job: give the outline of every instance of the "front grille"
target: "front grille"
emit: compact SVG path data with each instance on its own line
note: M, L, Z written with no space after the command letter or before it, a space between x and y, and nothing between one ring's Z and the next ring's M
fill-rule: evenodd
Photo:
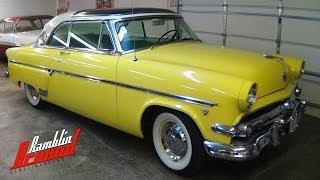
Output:
M266 133L270 130L274 123L275 119L275 117L281 116L282 114L281 108L284 103L287 100L284 100L270 105L266 107L251 114L249 114L243 117L240 121L239 125L242 124L250 125L251 126L253 131L249 137L234 137L231 139L231 143L237 145L246 145L250 143L256 139L260 136Z
M251 114L244 116L240 121L241 125L243 123L250 123L250 121L254 120L261 116L261 115L266 114L270 112L283 104L286 100L282 100L284 101L281 101L277 103L275 103L266 107Z
M273 124L269 124L258 130L254 130L250 136L251 137L244 137L246 138L240 137L232 137L231 142L231 144L236 145L240 145L238 146L242 145L244 145L242 146L247 145L251 143L257 139L259 137L266 133L271 129L272 125Z

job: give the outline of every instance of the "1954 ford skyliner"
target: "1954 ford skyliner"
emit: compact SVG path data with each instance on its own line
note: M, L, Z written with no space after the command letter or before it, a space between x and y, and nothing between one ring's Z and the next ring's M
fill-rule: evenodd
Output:
M229 48L202 43L179 15L169 10L144 8L130 9L87 10L60 15L48 23L36 43L27 47L13 48L7 51L9 62L7 75L14 84L24 85L26 96L32 106L39 109L46 102L50 102L82 115L152 142L159 159L166 167L179 174L194 174L198 171L206 154L218 158L235 161L247 160L258 156L262 149L270 145L277 146L281 136L290 134L295 131L306 106L306 102L299 99L301 90L297 85L304 71L304 61L296 57L266 54Z

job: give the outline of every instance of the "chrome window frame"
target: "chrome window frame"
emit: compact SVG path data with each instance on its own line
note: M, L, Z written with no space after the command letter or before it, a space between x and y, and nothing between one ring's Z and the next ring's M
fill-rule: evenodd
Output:
M68 37L67 46L66 50L72 50L74 49L80 51L82 50L87 51L97 51L101 50L99 46L101 42L100 43L101 38L101 34L104 22L96 21L73 21L72 23L71 21L71 26L69 30ZM99 24L100 28L99 26L99 32L98 30L99 36L97 48L93 49L87 48L71 47L70 48L71 34L73 29L73 25L78 24L87 24L85 23L98 24Z
M54 29L51 33L47 38L44 44L43 45L39 45L38 47L51 48L51 49L53 48L62 49L66 49L67 46L54 46L48 45L49 41L53 38L54 34L63 26L67 24L69 24L68 35L67 39L67 43L68 45L69 34L71 27L71 21L65 21L63 22L62 22L54 28Z
M86 20L82 20L78 19L80 20L68 20L64 21L57 25L47 38L45 42L41 45L37 44L37 41L34 45L34 47L41 48L55 49L67 51L71 51L88 53L101 54L113 55L117 55L120 53L119 52L116 45L115 46L115 41L114 36L110 27L110 25L109 20L90 20L84 19ZM70 43L70 34L72 29L72 25L76 23L88 23L86 22L95 23L100 23L101 25L99 38L99 42L97 50L93 50L88 48L75 48L69 47ZM69 25L67 42L66 46L52 46L48 45L48 43L52 38L55 33L63 26L67 24L71 24ZM102 49L100 48L102 31L104 24L110 36L111 44L112 42L113 49L107 50L109 49Z
M116 29L116 23L123 21L134 20L138 20L152 18L171 18L169 17L176 18L180 18L184 19L183 17L177 14L161 14L153 15L147 14L149 15L139 16L126 16L123 18L121 18L110 20L112 30L114 35L113 35L116 41L116 44L119 51L122 55L144 50L148 49L153 46L150 46L137 49L127 50L129 51L124 51L121 46L120 40L117 34Z
M71 51L82 52L90 53L103 54L107 54L111 55L113 54L117 54L117 49L114 43L114 39L109 26L106 20L73 20L72 19L70 28L69 30L67 46L66 46L65 50ZM70 41L71 37L70 34L72 29L72 25L76 23L89 23L87 22L94 23L100 23L101 25L100 30L99 41L98 45L99 44L98 48L95 50L88 48L76 48L70 47ZM110 39L113 47L113 50L105 50L101 49L100 45L101 43L101 38L103 26L104 24L107 29L107 30L110 35Z
M54 48L62 50L69 50L87 52L102 54L115 55L122 55L132 53L136 51L139 51L144 50L149 48L151 47L146 47L144 48L126 51L125 52L122 48L116 32L115 25L118 22L128 20L136 19L159 18L169 17L178 18L184 18L178 14L170 13L141 13L143 14L125 15L119 15L97 16L78 16L80 15L73 16L69 19L64 21L59 24L51 31L49 35L47 33L47 38L44 44L45 45L39 45L35 42L34 46L40 48L40 47L45 48ZM71 23L69 30L69 32L70 32L72 25L73 22L82 22L80 21L87 22L98 22L103 23L106 25L107 29L110 34L110 38L112 42L114 49L113 51L100 50L78 49L70 48L69 45L70 38L68 33L68 39L67 46L63 47L52 46L48 46L47 44L52 37L55 32L64 24L69 23Z

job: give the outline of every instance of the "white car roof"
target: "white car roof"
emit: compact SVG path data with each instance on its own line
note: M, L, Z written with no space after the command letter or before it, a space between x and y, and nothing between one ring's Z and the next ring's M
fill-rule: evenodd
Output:
M80 20L106 20L123 19L135 17L150 16L162 16L166 15L175 16L179 16L178 14L173 11L165 9L151 8L117 8L113 9L93 9L78 11L71 11L57 16L47 23L44 27L44 31L48 35L52 33L56 26L65 21Z
M65 21L70 20L73 15L74 15L75 11L72 11L65 13L57 16L51 20L44 26L44 30L47 34L51 34L51 33L54 29L56 26Z

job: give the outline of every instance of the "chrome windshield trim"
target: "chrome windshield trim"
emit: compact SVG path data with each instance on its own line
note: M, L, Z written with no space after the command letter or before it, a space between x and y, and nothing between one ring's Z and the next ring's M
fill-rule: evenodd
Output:
M169 93L151 89L146 88L132 85L120 82L113 81L111 80L107 80L92 76L82 75L64 71L52 69L42 66L32 65L24 63L22 63L12 60L8 61L11 63L28 66L30 67L37 68L45 70L47 70L50 75L50 76L54 74L55 73L71 76L79 78L82 78L87 80L96 82L109 84L121 87L135 90L162 96L179 100L189 103L196 104L209 107L219 106L219 104L217 103L207 101L187 96L174 94Z
M138 20L152 18L168 18L168 17L184 19L183 17L177 14L173 16L172 17L172 13L171 16L153 16L149 14L148 16L144 16L138 17L135 19L133 19L133 16L129 16L126 18L121 18L110 20L109 19L110 26L112 33L112 35L115 41L115 44L119 52L123 55L132 53L149 49L155 46L159 46L168 45L166 44L181 42L181 40L179 41L172 42L160 44L144 47L137 49L133 49L125 51L122 47L120 41L118 34L116 30L116 23L124 21L133 20ZM197 37L199 39L193 40L185 40L188 41L193 41L201 43L203 42Z

